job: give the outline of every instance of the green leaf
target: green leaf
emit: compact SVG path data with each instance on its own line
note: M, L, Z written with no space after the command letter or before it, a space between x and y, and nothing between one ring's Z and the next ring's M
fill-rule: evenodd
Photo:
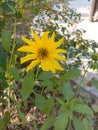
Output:
M91 57L93 59L91 60L98 61L98 53L93 53Z
M92 130L92 123L86 118L84 118L83 120L84 128L85 126L84 130Z
M40 130L47 130L53 125L54 125L56 118L54 117L50 117L47 119L46 120Z
M7 79L4 73L2 72L0 72L0 84L3 88L3 89L8 87Z
M92 106L93 111L96 113L98 112L98 105L94 104Z
M21 119L23 124L27 123L26 122L26 117L24 113L20 110L21 108L21 103L16 101L16 103L15 101L17 109L20 119Z
M51 97L47 99L43 96L38 94L36 94L35 99L35 104L37 105L38 109L47 114L48 115L49 115L53 107L54 103L54 99L55 98Z
M74 95L74 94L69 84L68 83L64 84L64 85L61 90L62 94L63 94L65 99L70 100Z
M55 129L53 130L65 130L65 129L67 126L68 120L68 116L67 118L66 113L63 113L59 115L58 116L54 125L55 127Z
M1 37L2 41L3 42L1 42L4 49L8 52L10 52L11 39L11 34L10 30L7 30L3 32Z
M91 67L93 70L97 69L98 71L98 63L96 62L95 62L91 64Z
M18 112L20 119L21 119L23 124L27 123L26 122L26 117L24 113L19 109L18 108Z
M89 115L93 116L93 111L92 110L88 105L84 104L79 104L75 106L74 109L76 112Z
M9 5L14 8L16 4L14 1L10 0L7 1L2 3L2 8L4 11L8 11L11 10L9 6Z
M38 79L41 80L48 80L54 77L52 73L50 72L43 72L39 75Z
M74 79L79 77L81 72L80 70L76 68L73 68L68 71L62 76L61 77L61 81L64 82L69 80Z
M28 72L26 76L25 75L24 80L22 86L22 96L23 100L27 99L31 93L32 92L35 81L34 80L34 72L30 71L31 72Z
M50 80L46 80L42 82L41 86L44 86L49 87L53 86L53 82Z
M56 98L56 99L58 102L59 103L62 105L65 105L65 102L60 98Z
M41 86L47 87L46 88L44 92L48 92L53 90L53 82L50 80L44 80L41 84Z
M82 121L78 118L74 117L73 120L73 122L75 130L85 130L84 127L84 125Z
M11 75L12 75L16 82L17 81L18 81L20 77L19 70L18 69L14 67L10 67L10 69L9 70Z
M4 28L5 24L5 22L3 18L0 18L0 27L1 29Z
M0 63L0 67L1 67L5 70L6 70L7 64L7 59L8 55L4 52L0 52L0 61L3 61L1 62Z
M98 89L98 80L93 80L90 82L92 82L97 89Z
M0 121L0 130L4 130L3 129L10 121L10 113L8 112L6 112L3 119L1 120Z

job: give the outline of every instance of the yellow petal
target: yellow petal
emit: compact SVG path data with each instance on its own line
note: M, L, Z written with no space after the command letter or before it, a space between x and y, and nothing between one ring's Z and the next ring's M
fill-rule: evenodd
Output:
M31 29L31 32L33 36L35 41L38 42L41 40L39 36Z
M55 69L51 63L47 60L42 60L41 63L42 70L46 71L50 71L49 70L53 72L55 72Z
M64 38L61 38L60 40L54 43L54 47L56 48L61 45L64 40Z
M52 59L51 61L52 65L56 68L54 69L60 70L64 70L61 66L57 61Z
M61 60L66 61L66 58L58 54L54 54L53 57L58 60Z
M36 49L30 46L22 46L24 47L20 47L18 50L18 51L23 52L32 52L36 53L38 51Z
M22 58L21 59L21 64L30 60L38 58L37 57L37 55L35 54L30 54Z
M50 39L52 41L50 42L54 42L55 38L55 34L54 31Z
M24 37L22 37L22 40L31 46L34 46L32 45L36 43L35 42L28 39Z
M40 61L39 60L36 60L32 61L30 65L29 64L26 70L27 72L36 66Z
M62 49L56 49L55 52L58 53L66 53L66 50Z
M47 43L49 32L50 31L47 31L43 33L41 40L43 40L45 42L46 41Z

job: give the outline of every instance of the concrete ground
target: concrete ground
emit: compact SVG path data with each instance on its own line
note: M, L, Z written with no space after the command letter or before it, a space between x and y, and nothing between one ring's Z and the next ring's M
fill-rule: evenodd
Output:
M98 22L91 22L89 21L90 13L91 1L85 0L73 0L69 2L69 7L70 7L77 10L77 11L81 13L82 16L81 19L80 23L77 25L79 29L83 29L86 30L86 33L84 34L84 38L91 40L96 40L94 41L98 42Z

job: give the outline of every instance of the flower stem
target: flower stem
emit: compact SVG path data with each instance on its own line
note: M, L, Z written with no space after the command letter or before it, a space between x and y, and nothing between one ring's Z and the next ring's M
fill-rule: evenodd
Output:
M84 80L88 69L90 65L88 65L86 69L85 68L84 73L80 82L77 88L77 90L75 96L76 97L77 97L81 88L81 86Z
M8 108L10 112L10 100L12 96L12 91L13 89L11 83L12 82L11 77L9 71L9 67L13 66L12 65L13 58L15 46L16 36L16 19L15 17L14 26L14 34L12 35L14 35L12 47L11 56L8 64L7 71L7 76L9 80L9 84L8 93L9 100L8 98Z
M69 118L68 130L71 130L71 119Z
M15 48L16 44L15 46L16 36L16 19L15 17L14 26L14 32L13 36L14 34L13 40L13 44L12 48L11 55L9 63L9 67L11 65L13 60L13 56Z
M39 66L37 66L37 68L35 78L35 83L37 81L39 72Z

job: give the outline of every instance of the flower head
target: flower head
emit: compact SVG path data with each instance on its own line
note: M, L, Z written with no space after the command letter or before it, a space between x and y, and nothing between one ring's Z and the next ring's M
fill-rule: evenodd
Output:
M66 60L62 55L61 57L60 53L66 53L66 51L62 49L57 48L62 44L62 43L64 39L65 38L63 38L56 42L54 41L55 35L55 34L54 32L50 38L49 35L50 32L47 31L43 33L42 37L40 37L31 29L32 34L34 38L34 40L30 40L24 37L22 37L22 40L27 43L27 45L19 48L18 51L23 52L28 52L30 53L26 56L22 58L21 59L21 64L27 62L27 61L31 61L32 62L28 65L26 70L28 71L35 67L38 64L40 64L43 71L50 71L55 72L55 70L63 70L63 69L59 63L58 64L58 60L61 60L66 61Z

